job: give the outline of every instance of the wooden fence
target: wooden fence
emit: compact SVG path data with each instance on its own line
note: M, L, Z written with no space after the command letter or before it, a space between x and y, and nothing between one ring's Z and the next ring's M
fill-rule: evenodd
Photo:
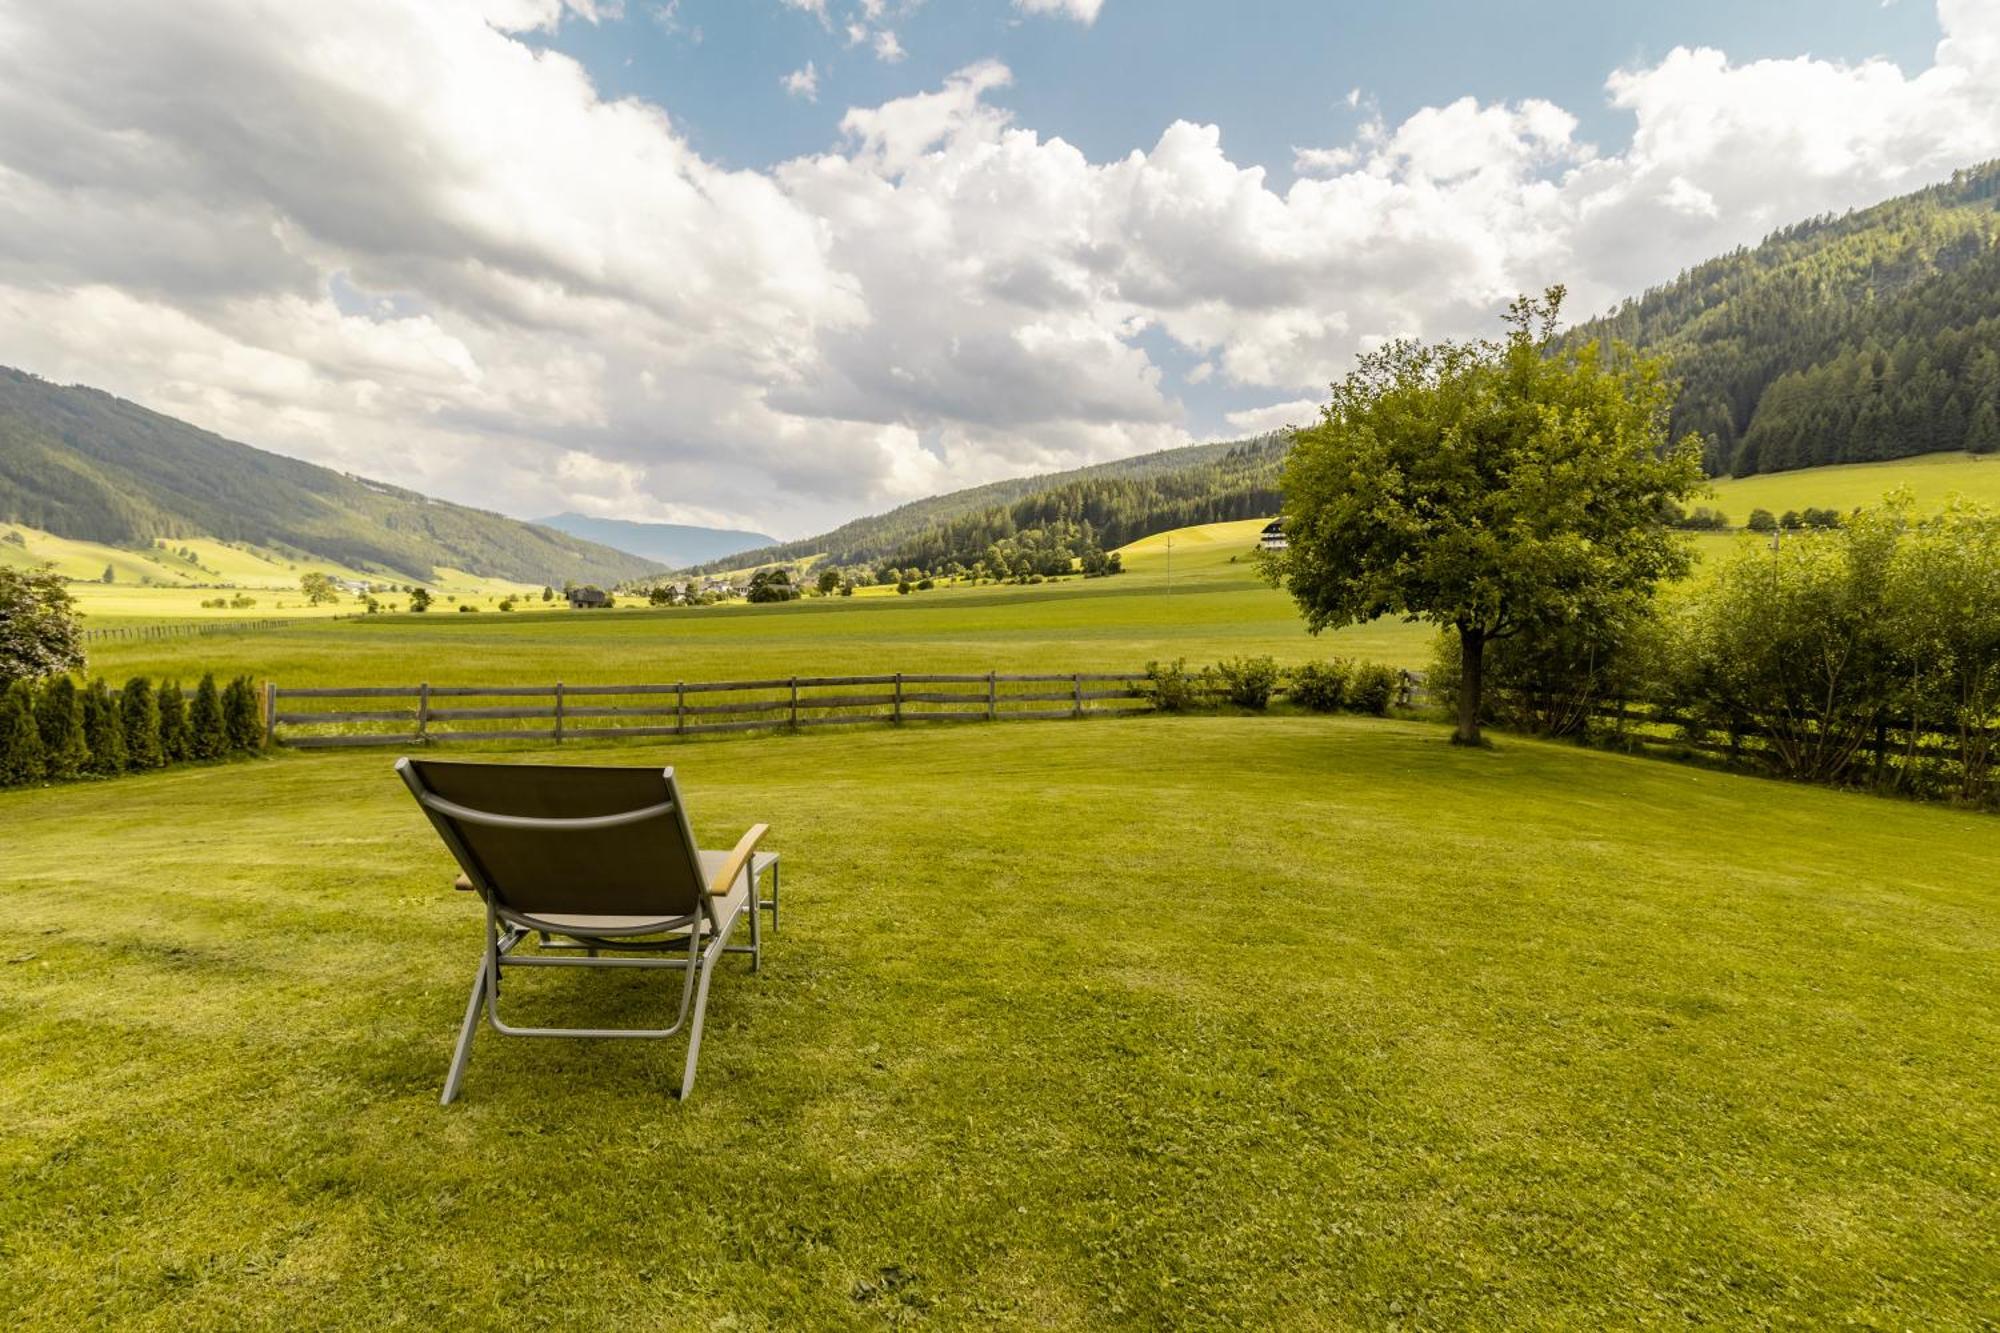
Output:
M253 620L219 619L211 621L147 624L82 630L83 642L126 641L164 639L286 628L315 620L349 619L350 615L307 618L302 617L257 619Z
M988 674L905 674L620 685L441 685L287 688L265 685L264 714L268 742L298 748L429 744L449 741L626 739L864 724L915 724L1069 718L1150 710L1153 698L1143 673L1126 673Z

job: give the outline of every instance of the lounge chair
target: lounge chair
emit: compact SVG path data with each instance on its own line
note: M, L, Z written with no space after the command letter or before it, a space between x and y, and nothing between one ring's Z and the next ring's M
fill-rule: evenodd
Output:
M486 906L486 942L440 1103L450 1104L459 1092L482 1006L496 1031L515 1036L664 1039L691 1022L684 1074L676 1095L684 1100L693 1089L711 971L723 952L748 953L754 971L762 959L755 880L776 857L754 853L768 826L757 823L726 854L698 849L672 769L465 763L401 758L395 767L464 871L455 887L477 893ZM498 1006L503 971L515 967L578 967L672 969L684 972L679 1012L672 1026L656 1029L516 1028L502 1020ZM730 945L731 932L747 911L753 940L748 947ZM514 952L534 937L535 952Z

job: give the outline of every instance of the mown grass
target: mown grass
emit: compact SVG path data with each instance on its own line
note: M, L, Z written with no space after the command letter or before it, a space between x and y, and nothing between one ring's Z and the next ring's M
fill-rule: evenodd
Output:
M1149 718L521 753L526 761L674 762L711 844L763 818L785 860L786 920L758 976L724 964L695 1100L668 1099L681 1047L480 1039L463 1103L434 1104L476 949L476 910L381 754L295 756L0 797L0 890L11 934L0 962L0 1312L21 1327L613 1326L1584 1327L1651 1325L1973 1327L2000 1317L1999 914L1992 819L1509 739L1492 752L1455 751L1434 726L1344 718ZM665 997L637 982L557 975L521 984L523 1012L628 1022L659 1012Z

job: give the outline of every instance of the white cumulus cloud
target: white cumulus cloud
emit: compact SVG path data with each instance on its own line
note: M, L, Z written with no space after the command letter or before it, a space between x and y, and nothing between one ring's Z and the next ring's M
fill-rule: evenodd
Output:
M0 363L96 385L262 446L523 515L563 508L800 532L938 489L1177 444L1189 434L1179 386L1145 351L1165 339L1208 385L1266 404L1228 418L1238 432L1303 420L1355 353L1393 336L1485 332L1511 296L1563 280L1589 311L1800 217L1867 204L1992 156L2000 142L2000 12L1983 0L1941 0L1944 40L1925 69L1810 59L1740 62L1697 48L1607 74L1604 96L1632 119L1627 143L1582 143L1572 107L1460 99L1297 152L1298 178L1277 189L1261 167L1231 159L1227 128L1178 121L1124 155L1099 162L1008 112L1009 69L981 61L914 95L847 110L828 149L763 171L725 169L692 147L666 106L602 95L587 69L522 37L610 11L604 0L352 0L310 7L251 0L0 2ZM785 3L871 36L887 8ZM794 96L818 92L811 63L783 81ZM1096 3L1029 0L1087 22Z

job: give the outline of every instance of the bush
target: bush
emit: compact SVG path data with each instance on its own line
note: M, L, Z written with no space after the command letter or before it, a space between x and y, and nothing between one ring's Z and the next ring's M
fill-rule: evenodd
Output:
M38 702L37 719L48 777L60 780L76 779L88 769L90 757L85 739L80 693L71 677L65 675L52 678L43 684Z
M1775 531L1778 526L1777 519L1770 510L1760 507L1752 510L1746 525L1749 531L1760 533L1769 533Z
M1378 663L1362 663L1353 669L1347 692L1347 706L1351 711L1376 716L1386 716L1401 691L1402 682L1401 673L1395 669Z
M160 738L163 758L169 763L183 762L193 757L187 705L184 695L177 681L165 681L157 692L157 706L160 722Z
M99 776L115 776L124 772L129 764L120 712L104 680L99 678L92 681L83 694L82 706L85 741L91 756L86 770Z
M71 596L63 579L51 569L26 572L0 566L0 687L15 679L33 680L84 668L82 637Z
M212 674L206 674L200 681L189 710L189 749L191 758L205 760L223 757L228 751L228 735L219 692Z
M34 687L25 679L17 679L0 694L0 786L19 785L39 781L46 773L43 745L36 713Z
M1224 694L1230 703L1249 709L1264 710L1279 682L1278 668L1273 658L1265 657L1226 659L1217 664L1215 671Z
M1345 706L1351 670L1347 662L1336 661L1309 663L1294 669L1290 675L1288 694L1293 702L1311 711L1320 712L1334 712Z
M231 681L221 694L225 736L229 750L239 752L253 752L263 749L263 731L255 685L248 676L239 676Z
M1207 672L1192 674L1186 670L1185 658L1169 663L1149 662L1146 667L1146 678L1150 681L1155 708L1168 712L1186 712L1203 706L1207 702L1205 695L1209 684Z
M119 695L120 716L127 748L127 766L134 771L160 767L166 762L160 736L160 717L157 702L150 681L143 677L135 677L128 681Z

